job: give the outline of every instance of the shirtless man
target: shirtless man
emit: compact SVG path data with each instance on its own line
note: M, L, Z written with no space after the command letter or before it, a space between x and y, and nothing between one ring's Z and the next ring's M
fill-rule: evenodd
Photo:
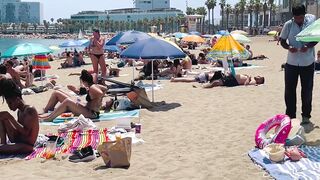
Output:
M21 83L20 78L19 72L17 72L17 70L13 68L14 64L13 62L9 60L9 61L6 62L5 65L7 69L7 74L8 72L11 76L13 80L21 89L26 87Z
M221 78L210 82L203 85L203 88L210 88L220 86L232 87L242 85L246 85L244 86L251 85L255 85L264 84L265 79L263 78L265 77L258 76L252 77L248 75L244 74L236 74L235 78L232 74L228 74L226 75L225 75Z
M11 111L15 111L18 109L17 115L18 119L17 122L11 114L6 111L0 113L0 154L23 154L32 153L34 144L38 136L39 129L39 125L38 114L35 108L25 104L22 98L21 92L19 88L13 80L8 80L4 79L0 80L0 84L2 88L0 93L5 99ZM11 143L9 145L7 142L7 136Z
M7 70L5 65L4 64L0 64L0 79L11 79L10 73L9 75L7 72Z
M172 77L171 82L194 82L205 83L202 88L210 88L214 87L221 86L231 87L241 85L256 85L263 84L264 82L264 77L259 76L253 77L252 77L248 75L241 74L237 74L234 78L234 76L230 74L226 75L222 73L221 74L221 70L213 73L201 73L193 78L173 78Z

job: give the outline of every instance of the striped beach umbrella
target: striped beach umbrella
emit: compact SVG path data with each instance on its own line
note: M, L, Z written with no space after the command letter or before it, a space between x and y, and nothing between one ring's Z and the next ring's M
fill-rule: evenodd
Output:
M237 57L241 59L246 59L248 58L250 54L249 53L244 47L240 45L240 43L235 40L232 36L233 35L227 34L229 35L222 36L210 51L207 56L208 58L215 59L220 58L222 59L226 57Z
M48 59L46 55L35 55L33 60L32 63L33 69L42 70L46 70L51 68L50 63L49 65Z
M3 53L2 57L8 57L21 56L25 56L39 54L45 54L50 53L53 51L47 47L40 44L30 43L22 43L24 44L19 44L12 47L7 50Z
M318 20L314 22L310 25L307 27L296 36L296 40L298 41L307 42L320 42L320 19L318 19Z

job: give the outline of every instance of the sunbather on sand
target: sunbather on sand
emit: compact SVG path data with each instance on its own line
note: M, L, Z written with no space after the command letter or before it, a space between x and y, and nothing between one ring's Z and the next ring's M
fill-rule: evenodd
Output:
M87 94L86 101L87 99L87 105L83 105L75 100L72 100L69 95L60 91L54 91L50 98L48 103L44 109L44 113L46 113L50 110L53 110L59 101L61 104L49 115L46 116L41 114L40 119L44 121L49 122L53 120L60 115L70 110L73 114L78 115L83 114L86 118L90 118L94 119L99 118L100 113L100 109L102 105L102 100L107 90L105 86L94 84L93 80L93 76L86 70L82 70L81 74L80 79L83 85L88 89Z
M5 99L10 109L10 110L14 111L18 110L17 114L18 120L16 120L11 114L6 111L0 113L0 154L21 154L32 153L34 144L38 136L39 129L39 125L38 114L35 108L25 104L22 98L21 92L19 88L12 79L2 79L0 82L1 91L0 93ZM7 136L9 141L14 144L7 144Z
M205 88L210 88L218 86L224 86L231 87L241 85L256 85L263 84L264 82L264 77L259 76L253 77L243 74L238 74L234 77L233 75L229 74L225 75L220 71L216 71L218 72L210 73L202 73L198 75L197 75L193 78L173 78L172 77L171 82L193 82L206 83L202 86Z
M21 83L20 78L19 72L13 68L14 64L11 60L9 62L8 60L5 64L5 65L7 69L7 73L9 73L13 80L18 86L18 87L22 89L23 88L25 88L25 86Z
M166 76L177 77L181 77L182 75L182 67L180 63L180 60L174 60L174 62L172 63L168 62L169 66L169 68L159 73L159 76L163 77Z

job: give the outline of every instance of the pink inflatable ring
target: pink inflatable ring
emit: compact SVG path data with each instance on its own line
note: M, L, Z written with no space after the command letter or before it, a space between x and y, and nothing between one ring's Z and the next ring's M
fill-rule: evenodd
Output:
M291 129L291 120L288 116L283 114L279 114L267 120L261 124L259 126L256 131L255 138L256 146L261 149L262 149L266 146L271 143L276 143L285 144L285 142ZM266 135L274 126L276 129L275 135L271 139L266 138Z

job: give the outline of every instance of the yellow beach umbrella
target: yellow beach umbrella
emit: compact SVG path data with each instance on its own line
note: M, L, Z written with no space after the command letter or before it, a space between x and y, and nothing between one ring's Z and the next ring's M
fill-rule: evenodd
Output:
M209 52L207 56L209 58L217 59L218 58L224 58L229 56L233 57L237 57L241 59L246 59L249 57L249 53L244 47L240 45L240 43L235 40L232 36L233 35L228 34L221 37L211 50Z
M277 34L277 31L270 31L266 34L269 35L273 36Z
M248 35L248 33L242 30L235 30L230 33L231 34L237 34Z
M207 41L201 37L197 35L189 35L187 36L183 38L182 37L182 41L189 42L204 43Z

